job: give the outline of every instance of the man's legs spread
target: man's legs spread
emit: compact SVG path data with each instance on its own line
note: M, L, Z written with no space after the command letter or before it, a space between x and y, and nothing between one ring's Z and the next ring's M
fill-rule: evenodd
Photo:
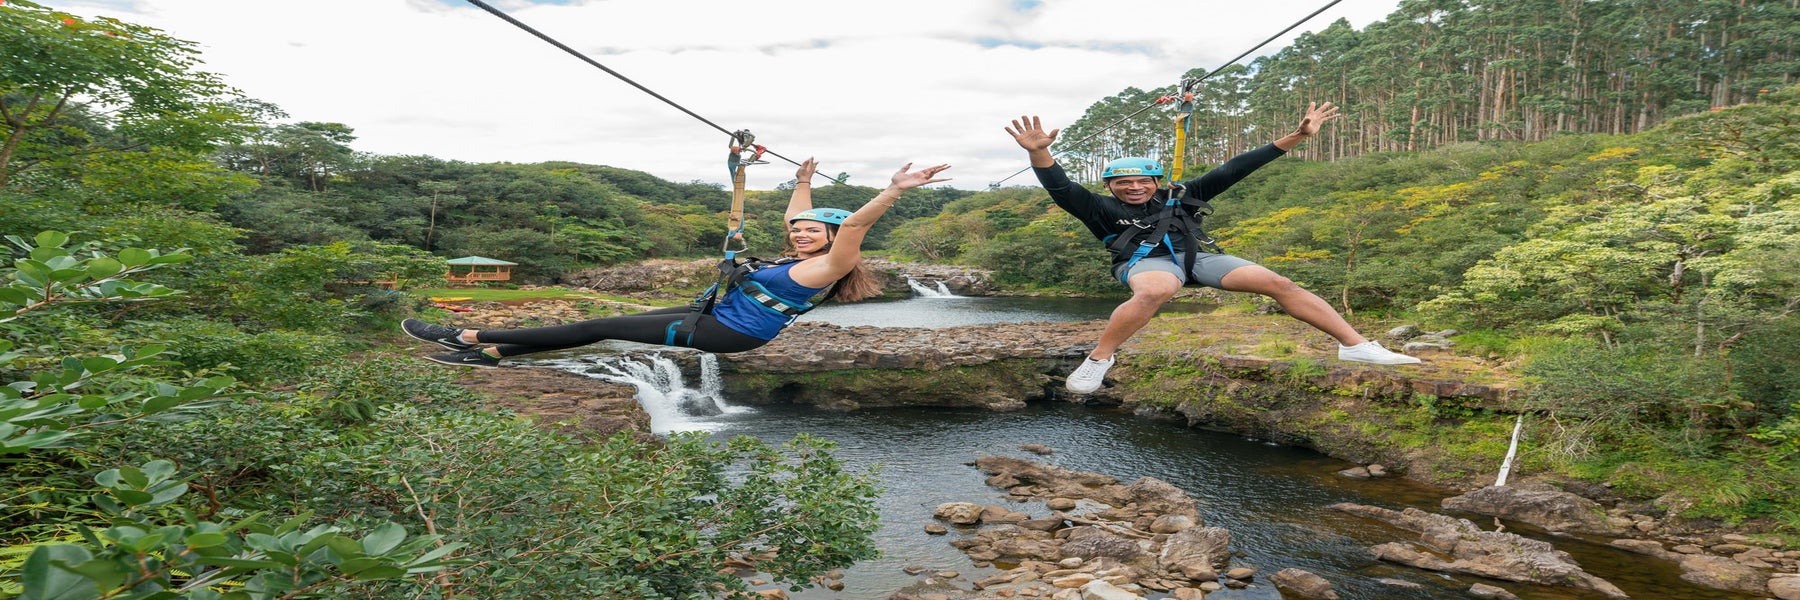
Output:
M1323 299L1299 286L1288 279L1262 266L1251 264L1234 269L1221 278L1220 288L1229 291L1257 293L1272 298L1290 315L1337 339L1341 345L1353 346L1367 341Z
M1150 320L1161 306L1182 286L1178 268L1168 268L1150 261L1139 261L1145 268L1138 272L1124 274L1134 295L1114 310L1094 350L1066 379L1065 386L1069 391L1080 394L1092 393L1102 387L1105 375L1113 363L1113 356L1119 347Z
M1420 359L1391 351L1361 335L1324 300L1287 279L1260 265L1248 264L1233 269L1220 278L1218 288L1227 290L1258 293L1275 299L1287 313L1337 339L1340 343L1338 358L1342 360L1391 365L1420 363Z
M1140 272L1129 276L1129 285L1133 293L1132 297L1113 311L1095 349L1090 353L1090 357L1099 360L1109 360L1119 347L1148 322L1164 304L1181 288L1183 283L1176 274L1158 270Z

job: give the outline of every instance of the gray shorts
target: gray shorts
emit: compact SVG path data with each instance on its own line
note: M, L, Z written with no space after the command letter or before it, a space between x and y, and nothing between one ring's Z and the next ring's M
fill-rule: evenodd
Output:
M1219 254L1204 252L1196 252L1192 274L1183 274L1180 262L1184 258L1170 255L1147 257L1142 259L1132 266L1129 273L1122 273L1125 262L1114 266L1114 276L1123 282L1140 273L1155 271L1166 272L1176 276L1185 285L1197 283L1204 286L1223 289L1221 281L1226 274L1240 267L1256 265L1252 261L1226 254Z

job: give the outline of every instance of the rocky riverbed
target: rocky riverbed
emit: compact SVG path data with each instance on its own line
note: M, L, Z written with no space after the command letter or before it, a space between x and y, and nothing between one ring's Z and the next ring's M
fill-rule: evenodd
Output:
M1161 316L1122 349L1120 362L1102 393L1083 398L1064 397L1060 380L1097 337L1100 323L1032 323L929 329L799 325L762 350L722 357L730 396L747 402L800 403L840 409L903 405L972 406L1011 411L1030 401L1071 400L1121 404L1150 417L1183 419L1191 426L1219 428L1315 449L1359 463L1380 463L1399 474L1470 492L1445 501L1445 508L1463 514L1491 515L1557 532L1614 538L1613 546L1679 565L1688 582L1785 600L1800 600L1800 552L1784 550L1785 539L1742 535L1719 526L1680 519L1678 501L1629 504L1598 489L1529 481L1491 488L1492 473L1454 473L1441 468L1441 458L1412 451L1398 453L1351 427L1319 428L1317 416L1333 411L1369 415L1382 402L1430 401L1471 408L1503 410L1515 387L1508 363L1489 357L1437 349L1418 367L1370 367L1333 361L1334 343L1283 316L1242 315ZM1111 539L1124 539L1159 561L1170 538L1187 529L1205 530L1198 515L1190 527L1158 533L1156 519L1186 512L1145 509L1142 501L1064 492L1016 475L1006 488L1010 502L1076 501L1083 510L1055 509L1056 526L995 511L979 501L981 518L962 527L1007 526L961 539L985 539L970 561L1009 566L1008 579L956 592L953 580L926 575L910 598L959 598L1009 586L1021 596L1064 594L1100 582L1119 589L1074 597L1125 598L1143 593L1196 595L1206 591L1204 572L1168 564L1062 553L1070 538L1126 550ZM1497 536L1454 518L1343 507L1344 511L1381 520L1420 535L1370 549L1384 560L1426 569L1473 573L1506 581L1575 586L1610 596L1603 581L1587 580L1555 560L1555 551ZM620 430L647 431L648 418L632 399L633 389L548 369L471 370L466 379L522 413L544 415L546 422L572 422L577 433L600 435ZM480 328L550 324L639 309L589 301L558 301L526 305L486 303L456 317L456 324ZM1318 588L1315 575L1269 573L1265 579L1232 579L1220 564L1212 584L1290 582L1284 589ZM1557 575L1547 582L1497 576L1495 564L1532 567ZM1034 582L1079 580L1076 572L1092 578L1076 586L1039 588ZM1480 551L1503 546L1532 550L1524 556Z

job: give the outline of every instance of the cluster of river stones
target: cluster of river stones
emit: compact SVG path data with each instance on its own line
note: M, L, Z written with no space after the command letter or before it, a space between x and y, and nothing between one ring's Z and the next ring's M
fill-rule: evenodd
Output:
M923 579L889 596L889 600L957 600L1039 598L1054 600L1129 600L1151 596L1196 600L1213 591L1271 583L1287 598L1338 599L1330 580L1300 568L1284 568L1271 574L1231 564L1231 532L1204 524L1195 500L1171 484L1146 476L1126 485L1104 474L1071 470L1023 458L990 456L972 462L1011 503L1042 502L1050 514L1039 518L1001 505L951 501L935 508L935 522L923 526L928 535L963 534L949 541L979 567L1001 567L1003 571L969 582L953 571L929 573L922 566L907 569ZM1617 586L1584 571L1575 561L1550 543L1502 531L1483 530L1468 520L1411 508L1399 510L1341 502L1330 509L1381 521L1418 536L1372 546L1369 551L1378 559L1433 571L1474 575L1502 582L1580 588L1608 597L1627 598ZM1779 552L1739 536L1710 545L1691 544L1667 550L1657 540L1621 539L1612 545L1678 562L1692 583L1786 600L1800 600L1799 552ZM1614 518L1581 503L1587 500L1542 485L1489 487L1444 501L1447 508L1567 527L1591 518L1605 526ZM1474 598L1517 598L1501 586L1476 583L1467 592ZM1395 586L1417 586L1400 580L1381 580Z

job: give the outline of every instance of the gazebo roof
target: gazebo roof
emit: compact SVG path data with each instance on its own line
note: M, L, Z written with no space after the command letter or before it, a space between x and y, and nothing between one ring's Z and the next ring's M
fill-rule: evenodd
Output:
M469 265L492 266L517 266L518 263L509 262L496 259L479 256L469 256L446 260L449 265Z

